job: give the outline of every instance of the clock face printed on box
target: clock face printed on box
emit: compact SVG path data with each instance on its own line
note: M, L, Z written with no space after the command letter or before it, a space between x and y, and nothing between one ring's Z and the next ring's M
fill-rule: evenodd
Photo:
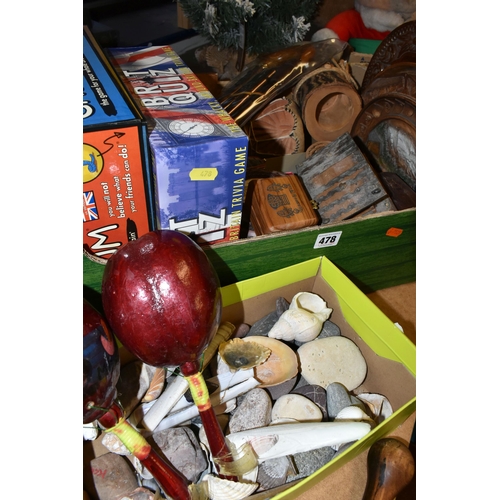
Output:
M211 122L204 121L197 119L186 118L184 119L176 119L171 121L168 125L168 129L173 133L181 136L194 137L201 137L211 135L215 131L215 127Z

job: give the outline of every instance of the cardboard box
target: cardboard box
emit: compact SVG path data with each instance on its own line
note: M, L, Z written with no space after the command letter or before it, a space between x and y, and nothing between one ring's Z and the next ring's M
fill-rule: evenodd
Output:
M198 235L196 241L201 245L232 241L239 239L247 161L248 137L216 100L199 79L170 46L154 46L143 48L117 48L109 49L110 58L148 122L150 143L157 207L157 228L178 230L185 233Z
M375 213L359 218L317 226L248 238L203 247L215 268L223 286L258 276L320 256L325 256L334 262L364 293L416 281L416 208L405 210ZM104 268L84 257L84 286L99 292ZM295 154L268 161L271 169L284 172L295 172L297 164L305 158L305 154Z
M221 320L238 324L242 322L251 324L276 309L276 299L283 297L290 301L298 291L310 291L321 296L333 310L331 320L340 327L342 335L351 339L360 349L367 362L368 368L367 376L363 384L352 392L358 394L364 392L378 393L387 397L394 411L392 415L376 427L367 435L306 479L272 490L272 499L294 499L341 467L349 468L351 460L367 449L380 438L400 430L407 419L413 418L416 407L416 346L330 261L324 257L313 259L267 274L227 286L222 288L223 311ZM412 429L406 426L400 436L409 443ZM269 498L269 493L260 493L248 498Z
M281 296L290 301L298 291L310 291L321 296L333 310L331 320L339 326L343 335L354 341L367 361L368 371L366 379L353 393L371 392L385 395L391 403L394 413L351 447L308 478L272 497L274 499L291 499L305 492L311 484L315 484L368 448L376 441L393 431L416 411L416 347L331 261L323 257L303 262L274 272L230 285L222 289L223 309L222 320L236 324L243 322L251 324L275 309L276 301ZM408 443L411 436L407 435Z
M146 122L118 78L87 27L84 27L83 34L83 234L84 252L91 259L103 263L119 248L128 242L153 229L153 201L149 177L149 157Z

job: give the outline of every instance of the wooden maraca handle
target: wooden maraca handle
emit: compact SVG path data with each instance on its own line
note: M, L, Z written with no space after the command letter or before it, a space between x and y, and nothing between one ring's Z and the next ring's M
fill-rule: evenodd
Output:
M409 484L413 477L415 472L415 462L413 456L408 448L401 442L394 438L383 438L373 444L368 453L368 476L366 489L362 500L392 500Z

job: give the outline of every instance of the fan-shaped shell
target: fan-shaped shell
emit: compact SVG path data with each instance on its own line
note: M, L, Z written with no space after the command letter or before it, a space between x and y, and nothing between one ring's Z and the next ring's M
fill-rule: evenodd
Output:
M261 364L255 367L255 377L260 383L260 387L268 387L277 385L290 379L298 374L298 358L296 353L288 346L280 340L263 336L252 336L241 339L245 342L255 342L264 346L271 350L270 356Z
M208 492L210 500L241 500L252 494L258 487L258 483L246 482L238 482L224 479L208 474L203 477L203 480L208 482Z
M262 363L270 356L271 350L267 347L258 343L250 341L245 341L239 338L235 338L223 343L219 345L219 354L224 362L233 370L246 369L254 367Z

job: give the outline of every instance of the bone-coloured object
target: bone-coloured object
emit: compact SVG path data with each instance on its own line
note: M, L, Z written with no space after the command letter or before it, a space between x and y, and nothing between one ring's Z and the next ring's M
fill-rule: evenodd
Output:
M259 463L265 460L312 450L327 446L338 445L359 440L371 431L370 423L363 422L319 422L317 423L291 423L272 425L267 427L257 428L230 434L226 438L237 448L248 442L254 449Z
M154 431L161 420L171 411L174 406L188 390L189 386L184 377L179 376L169 383L164 391L156 401L155 403L147 412L140 423L143 428L150 431ZM228 322L224 322L219 327L216 334L203 354L203 370L217 351L219 345L230 337L235 329L234 325Z
M216 392L210 396L210 401L213 408L225 402L229 401L259 385L259 381L252 377L249 378L249 379L222 392ZM197 416L199 413L197 406L193 404L175 413L170 414L161 421L155 430L158 431L173 427L184 423Z

